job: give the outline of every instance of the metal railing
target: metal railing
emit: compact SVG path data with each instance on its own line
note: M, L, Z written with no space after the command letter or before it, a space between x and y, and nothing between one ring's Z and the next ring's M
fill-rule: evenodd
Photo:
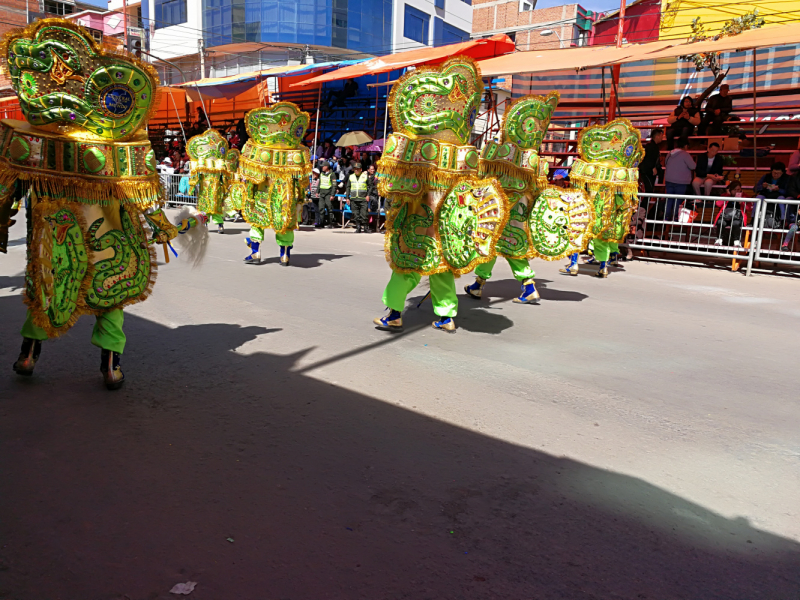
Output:
M628 248L732 260L742 260L747 262L746 274L750 275L755 255L755 242L758 237L753 224L758 224L762 210L762 200L758 198L746 198L711 196L697 196L670 194L639 193L639 208L634 213L631 222L634 233L632 242L626 244Z
M160 173L159 177L163 187L166 201L168 207L188 205L193 206L197 206L197 198L189 193L189 174L180 174Z
M798 215L800 208L800 200L784 199L776 199L774 200L766 200L757 225L757 239L755 243L755 261L779 264L791 264L800 266L800 249L797 249Z
M626 245L632 249L728 259L735 265L740 261L746 261L746 275L750 275L755 263L770 263L800 266L800 251L798 247L798 215L800 200L787 199L739 198L669 194L639 193L640 203L631 220L633 234Z

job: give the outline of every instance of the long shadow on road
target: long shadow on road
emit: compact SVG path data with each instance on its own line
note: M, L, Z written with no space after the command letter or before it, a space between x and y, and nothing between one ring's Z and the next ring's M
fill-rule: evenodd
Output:
M47 343L33 380L18 381L5 366L0 381L0 441L4 465L0 472L0 599L165 600L175 582L196 581L193 600L338 599L691 599L794 600L800 587L800 545L756 529L743 519L728 519L646 482L495 439L318 380L297 366L302 354L261 353L245 354L241 346L261 335L268 344L274 329L223 324L168 327L130 315L125 318L129 342L124 362L129 380L122 391L110 394L100 387L96 351L89 343L91 319L84 319L62 340ZM12 342L25 311L18 298L0 298L0 336ZM386 366L386 385L413 379L414 374L394 372ZM2 344L0 364L11 365L17 342Z

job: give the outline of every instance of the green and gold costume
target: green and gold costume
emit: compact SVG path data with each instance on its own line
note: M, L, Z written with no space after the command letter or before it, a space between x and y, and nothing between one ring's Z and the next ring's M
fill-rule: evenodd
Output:
M241 198L243 219L251 225L249 244L252 249L255 242L255 254L263 238L263 230L269 228L275 231L277 244L282 247L282 259L285 248L293 246L294 231L297 227L297 206L302 200L308 187L311 170L309 150L300 145L310 122L309 115L292 102L279 102L268 107L251 110L245 117L245 123L250 139L245 145L239 158L238 175L239 182L232 191L231 198L237 204Z
M497 254L506 258L516 279L531 286L535 275L529 264L529 259L558 260L586 248L588 241L587 230L592 220L593 210L584 194L546 185L549 168L547 160L539 156L538 151L560 97L556 91L546 96L526 96L515 102L507 109L498 140L487 142L482 151L478 170L482 176L493 176L498 178L509 201L509 219L497 244ZM479 283L466 291L479 298L481 285L490 278L495 260L481 265L475 271ZM530 291L538 300L538 293L531 287Z
M232 183L234 174L237 170L240 153L237 149L229 149L227 140L215 130L210 129L205 132L189 139L186 150L191 160L191 173L189 184L197 198L197 210L207 215L211 221L219 225L224 222L225 200L228 189Z
M507 200L498 181L493 178L479 179L478 172L479 154L475 147L468 143L484 86L478 67L469 57L456 57L437 67L421 67L402 76L394 85L390 94L391 115L394 132L386 141L383 156L378 162L379 192L391 200L391 208L387 216L385 253L394 273L384 293L384 304L394 311L402 311L408 294L423 276L430 276L434 313L446 319L456 316L457 308L454 279L495 258L498 240L508 220Z
M64 334L84 313L97 316L92 342L104 350L120 354L124 349L122 307L145 299L154 287L156 268L153 242L166 243L178 234L160 210L162 192L150 143L144 128L156 102L157 75L151 66L130 56L108 52L98 45L87 31L75 23L60 19L47 19L5 34L0 50L27 121L0 120L0 251L5 252L13 214L24 199L27 219L27 243L26 300L29 310L22 334L30 340L42 340ZM145 233L145 223L152 229L152 237Z
M595 259L604 264L609 258L609 253L618 251L618 243L623 241L629 230L631 217L638 204L638 165L644 154L639 131L626 119L617 119L605 125L595 125L584 128L580 133L578 139L579 158L575 160L570 172L570 182L574 188L587 191L591 199L596 213L592 233Z

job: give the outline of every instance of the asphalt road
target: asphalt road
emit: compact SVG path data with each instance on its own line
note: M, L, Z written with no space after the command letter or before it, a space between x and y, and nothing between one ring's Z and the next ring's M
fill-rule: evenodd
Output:
M205 263L195 270L179 259L161 267L153 297L126 311L125 388L109 393L101 385L98 350L89 344L92 320L84 317L67 336L46 344L34 378L18 380L9 369L18 352L25 247L22 226L16 225L9 254L0 259L0 598L12 600L166 600L176 582L198 582L189 598L197 600L502 599L797 600L800 596L800 407L797 400L800 312L797 280L636 262L604 279L558 276L558 264L535 262L542 301L537 307L511 303L518 286L501 260L481 302L462 296L456 335L433 331L431 302L406 310L404 334L375 331L371 320L382 312L381 293L390 272L383 258L383 236L337 231L298 231L291 268L279 266L276 246L267 242L265 265L243 265L245 227L230 224L224 237L213 233ZM412 307L427 291L425 281L408 299Z

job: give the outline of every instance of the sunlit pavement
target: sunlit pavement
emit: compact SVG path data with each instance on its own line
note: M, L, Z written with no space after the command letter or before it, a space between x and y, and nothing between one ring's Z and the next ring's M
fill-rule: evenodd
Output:
M480 302L462 294L472 275L456 280L461 294L456 335L433 331L430 300L415 308L427 290L425 280L410 296L402 334L375 331L371 320L382 313L381 293L391 271L384 260L383 235L335 231L298 231L290 268L282 268L268 233L261 265L244 265L246 226L229 224L225 235L212 234L204 265L194 270L179 258L161 266L152 298L126 310L125 388L109 393L101 385L98 350L89 343L92 319L85 316L62 340L46 343L33 379L18 380L9 369L18 352L25 250L23 224L16 225L8 255L0 257L0 516L0 598L19 600L162 599L177 582L198 582L189 599L396 599L792 599L800 595L800 414L797 397L800 316L800 281L633 261L601 281L588 266L576 278L558 275L559 263L534 262L542 303L535 307L510 302L519 289L501 258Z

